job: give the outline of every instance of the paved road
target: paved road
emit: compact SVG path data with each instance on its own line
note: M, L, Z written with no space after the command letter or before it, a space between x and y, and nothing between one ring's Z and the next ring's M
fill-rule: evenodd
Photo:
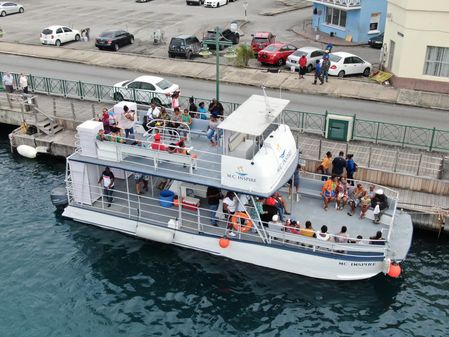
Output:
M356 114L360 118L427 127L435 127L449 129L449 112L445 111L412 107L351 99L342 99L331 97L295 94L282 91L282 97L291 100L289 108L302 111L322 113L326 111L351 115ZM105 84L110 85L122 80L133 78L141 74L131 71L114 69L47 60L5 55L1 55L0 71L24 72L44 76L60 78L70 80L81 80L87 82ZM213 98L215 94L215 83L213 82L182 78L171 77L170 80L181 85L183 95L192 95L196 97ZM220 96L223 101L242 102L252 94L262 94L261 89L245 86L222 84ZM269 95L279 97L279 91L270 90Z

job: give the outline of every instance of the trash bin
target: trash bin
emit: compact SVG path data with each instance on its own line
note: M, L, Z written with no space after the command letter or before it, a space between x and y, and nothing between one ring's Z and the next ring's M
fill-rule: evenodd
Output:
M169 208L173 206L174 194L175 193L169 190L164 190L160 192L160 206L167 208Z

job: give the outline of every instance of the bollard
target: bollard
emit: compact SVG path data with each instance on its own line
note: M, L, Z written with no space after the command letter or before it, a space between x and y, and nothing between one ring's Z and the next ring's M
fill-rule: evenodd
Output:
M56 118L57 114L56 101L56 100L57 99L53 98L53 114Z
M71 101L71 109L73 121L76 121L75 109L73 101Z

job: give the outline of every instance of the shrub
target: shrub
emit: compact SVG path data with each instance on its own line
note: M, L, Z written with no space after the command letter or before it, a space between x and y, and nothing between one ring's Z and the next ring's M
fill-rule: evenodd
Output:
M248 66L248 63L250 59L254 57L254 54L252 49L250 45L246 44L242 44L236 48L236 52L237 56L235 60L235 65L239 67L244 67Z

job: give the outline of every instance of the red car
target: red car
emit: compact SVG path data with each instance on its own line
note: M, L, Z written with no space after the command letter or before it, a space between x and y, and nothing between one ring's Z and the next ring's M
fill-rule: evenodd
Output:
M258 52L266 47L271 44L275 43L275 35L269 32L256 32L258 33L252 35L251 47L254 53L257 54Z
M275 43L268 46L262 50L258 54L258 61L264 64L268 64L281 66L285 64L288 56L295 52L297 49L296 47L290 44L282 43Z

